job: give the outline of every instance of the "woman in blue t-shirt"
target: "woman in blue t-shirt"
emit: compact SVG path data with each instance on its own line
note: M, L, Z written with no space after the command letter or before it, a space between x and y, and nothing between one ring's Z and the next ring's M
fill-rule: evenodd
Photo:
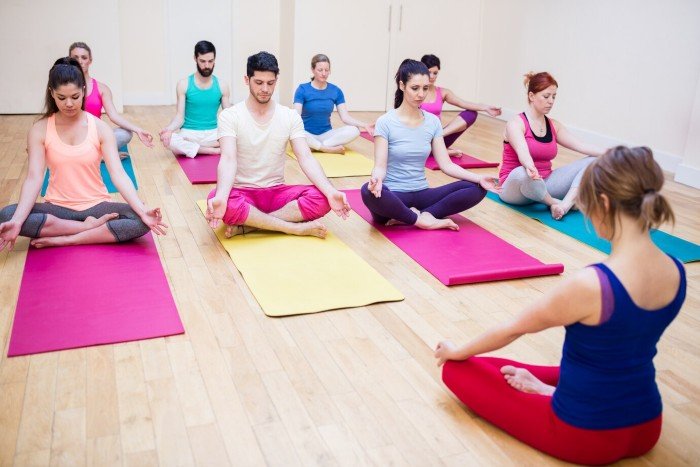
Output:
M305 129L307 142L313 150L322 152L343 154L345 150L344 145L358 137L361 131L365 131L372 135L374 131L374 125L365 123L350 116L345 103L344 95L340 88L327 81L330 74L330 62L328 56L321 54L317 54L312 58L311 67L313 75L310 82L299 85L294 95L294 108L301 114ZM335 106L341 119L347 125L335 129L331 128L330 117Z
M459 167L451 161L444 143L441 122L436 116L420 108L429 90L429 73L426 65L414 60L407 59L402 62L396 75L395 109L388 112L377 120L374 136L375 150L375 163L369 183L363 185L361 192L363 201L370 211L375 222L390 225L398 223L412 225L425 229L459 229L458 224L446 217L466 210L482 201L487 190L499 191L497 177L479 175ZM440 187L429 188L425 175L425 162L431 150L440 168L444 173L460 180Z
M611 242L611 255L603 262L584 269L555 287L540 300L530 305L516 317L493 328L460 348L448 341L439 342L435 354L439 365L444 363L443 380L459 399L477 414L532 447L569 462L584 464L608 464L624 458L643 455L655 445L661 432L662 402L655 380L654 358L661 335L678 314L685 298L686 280L682 263L666 254L655 245L650 236L650 229L674 218L671 208L661 192L664 175L649 149L617 146L593 161L584 172L579 189L577 204L590 219L598 235ZM564 325L566 331L560 367L528 365L500 358L477 356L504 347L521 336Z

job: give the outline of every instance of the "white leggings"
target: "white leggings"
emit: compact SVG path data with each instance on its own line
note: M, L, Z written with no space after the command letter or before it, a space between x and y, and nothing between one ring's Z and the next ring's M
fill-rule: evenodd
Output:
M315 135L305 131L307 142L311 149L318 150L324 147L328 147L341 145L345 145L355 139L360 135L360 131L357 127L348 125L333 129L318 135Z
M502 185L501 200L509 204L522 205L534 202L542 202L547 194L562 201L570 193L575 194L584 171L594 159L593 156L578 160L555 170L545 180L534 180L529 177L524 167L520 166L512 170Z
M127 145L131 141L132 137L132 132L128 130L119 127L113 129L114 134L116 139L117 149L121 148Z

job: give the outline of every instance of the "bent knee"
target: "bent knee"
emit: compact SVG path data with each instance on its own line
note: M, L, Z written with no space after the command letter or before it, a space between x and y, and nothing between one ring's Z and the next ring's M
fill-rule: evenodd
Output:
M0 210L0 223L3 223L8 221L11 219L15 212L17 207L17 204L12 204L14 205L9 205Z

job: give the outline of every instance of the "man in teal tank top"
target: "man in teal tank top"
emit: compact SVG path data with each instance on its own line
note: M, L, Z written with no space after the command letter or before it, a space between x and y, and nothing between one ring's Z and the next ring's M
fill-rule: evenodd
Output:
M213 75L216 53L214 45L208 41L200 41L195 45L194 55L197 71L188 77L179 81L176 88L177 94L177 111L172 121L159 133L162 144L177 155L183 155L193 158L200 154L220 154L217 132L217 113L220 105L223 109L230 107L229 97L230 93L228 84Z

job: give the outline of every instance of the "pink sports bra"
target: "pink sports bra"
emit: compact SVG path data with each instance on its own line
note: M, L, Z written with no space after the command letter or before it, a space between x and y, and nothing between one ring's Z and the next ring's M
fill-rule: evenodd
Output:
M443 98L441 88L436 86L435 89L435 100L432 102L423 102L420 107L422 109L428 112L433 114L439 118L441 115L443 104Z
M97 79L96 81L93 77L92 82L92 90L90 94L86 97L85 102L85 111L93 115L98 118L101 118L101 116L103 105L101 96L99 91Z

